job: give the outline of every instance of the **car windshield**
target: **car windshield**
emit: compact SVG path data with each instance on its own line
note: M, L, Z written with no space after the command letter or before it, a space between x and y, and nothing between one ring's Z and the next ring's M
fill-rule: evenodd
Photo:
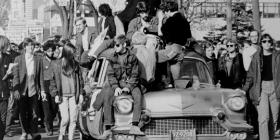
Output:
M180 75L179 80L188 80L192 81L194 76L197 77L200 83L212 84L212 79L210 75L209 71L206 65L201 61L196 59L186 58L182 62L180 70Z

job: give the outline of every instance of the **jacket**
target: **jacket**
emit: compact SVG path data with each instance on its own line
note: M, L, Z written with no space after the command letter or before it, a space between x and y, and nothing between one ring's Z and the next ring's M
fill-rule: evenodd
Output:
M263 61L262 56L263 58L262 50L260 49L259 48L255 54L254 54L248 71L247 74L246 82L243 88L242 87L243 90L248 92L251 99L254 105L258 105L260 100L261 94L261 86L262 80L261 75L263 63ZM278 101L280 101L280 52L278 51L273 51L272 56L272 65L273 81L274 83L276 96Z
M47 60L46 56L44 56L43 59L43 71L44 83L45 91L46 93L52 95L50 96L55 97L56 94L57 96L56 82L55 84L54 73L53 71L55 70L51 67L54 67L55 64L54 64L56 60L50 60L52 61Z
M1 84L0 89L0 100L2 99L7 100L9 97L10 91L9 93L9 88L6 87L9 87L9 79L11 78L7 78L4 80L2 80L6 73L8 69L10 63L12 63L12 59L10 58L8 54L2 53L2 57L0 59L0 86Z
M107 71L108 80L113 90L114 90L119 87L122 88L126 87L130 89L131 92L139 83L139 75L138 60L136 56L129 50L127 48L127 51L125 55L125 59L123 60L124 66L121 65L118 61L118 54L115 53L111 54L113 56L109 58L109 63Z
M236 57L233 58L232 63L231 69L229 75L228 72L226 64L227 60L225 59L229 56L226 55L222 57L218 60L218 68L217 79L220 80L221 87L226 88L236 89L237 88L242 88L244 82L246 77L246 73L244 68L243 63L242 55L238 53Z
M186 45L187 41L187 39L192 37L192 34L191 34L189 22L187 20L181 13L178 12L173 15L173 16L168 18L165 23L162 24L161 30L163 34L163 38L165 39L167 43L175 43L179 44L183 46Z
M104 25L104 28L105 30L108 26L108 30L106 36L107 36L111 37L108 39L113 39L116 35L116 27L114 19L114 16L108 16L110 17L106 17ZM99 31L103 30L102 29L102 22L100 22L99 25Z
M77 66L74 71L73 73L74 75L74 87L76 92L75 93L75 99L77 105L79 101L79 96L85 94L83 87L84 87L84 83L82 78L82 74L79 66L77 63ZM54 75L54 78L56 85L57 92L56 92L58 96L63 96L62 89L62 82L63 82L61 77L62 71L62 62L63 61L59 60L55 62L52 68L53 69L52 71Z
M14 90L16 90L21 94L19 95L24 95L26 91L28 86L27 83L27 70L26 66L25 53L22 54L16 57L14 63L18 63L18 65L14 68L13 72L14 76L13 79L13 84ZM43 64L42 57L37 55L34 55L34 65L35 70L34 72L35 76L34 81L35 79L35 88L38 95L39 93L39 91L45 91L44 87L43 76Z
M133 19L132 19L129 24L127 33L126 37L127 35L127 38L131 40L134 33L139 30L142 26L141 19L141 17L137 17ZM151 22L149 22L151 26L148 29L147 27L148 32L157 33L158 31L158 18L154 17L149 21Z

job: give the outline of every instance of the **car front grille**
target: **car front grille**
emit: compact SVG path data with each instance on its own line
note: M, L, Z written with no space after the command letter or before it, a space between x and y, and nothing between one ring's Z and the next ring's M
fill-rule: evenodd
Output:
M223 134L226 130L218 124L217 123L213 121L212 117L196 117L194 118L153 118L148 124L144 126L144 131L146 135L166 135L170 134L170 131L173 130L181 130L196 129L196 134L199 135L205 135L210 134L219 135Z

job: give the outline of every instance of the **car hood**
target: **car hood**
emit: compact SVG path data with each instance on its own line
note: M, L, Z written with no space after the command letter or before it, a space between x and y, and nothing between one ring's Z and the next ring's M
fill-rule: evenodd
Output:
M168 89L160 91L153 92L149 92L144 95L144 104L146 109L151 112L151 116L154 117L160 117L191 116L208 116L212 114L211 112L211 108L222 108L222 101L224 96L235 93L234 92L234 90L215 88L210 89L208 88L202 88L197 90L189 89Z

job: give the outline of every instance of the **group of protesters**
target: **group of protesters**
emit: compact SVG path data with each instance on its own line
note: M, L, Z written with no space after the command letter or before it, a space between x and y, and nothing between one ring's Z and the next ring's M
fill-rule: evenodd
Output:
M191 41L191 33L189 23L183 14L178 11L178 3L171 1L167 1L161 4L155 16L149 15L149 8L146 1L142 0L137 3L136 9L137 17L131 20L126 31L121 31L114 15L108 4L101 4L98 9L100 17L99 30L88 27L85 18L77 18L75 22L77 33L72 40L63 39L59 36L54 36L41 44L30 38L26 38L18 45L10 42L8 38L0 35L0 114L1 118L0 125L0 140L7 136L13 136L11 126L14 118L19 118L22 130L21 140L27 140L29 134L35 140L41 139L38 129L39 122L38 118L42 119L47 135L51 136L54 132L53 122L57 117L60 126L58 139L63 140L68 132L68 139L73 140L78 117L78 105L84 96L92 91L85 86L88 85L91 66L100 55L105 55L109 61L107 72L108 82L104 84L101 92L93 104L93 114L103 108L105 130L100 139L105 139L109 136L114 125L112 115L112 106L114 97L126 93L131 94L134 100L132 126L129 133L136 135L145 135L138 126L140 118L142 105L142 95L153 87L148 84L152 78L142 78L140 71L138 56L133 49L153 44L162 45L162 49L150 48L147 54L153 51L155 55L145 56L157 62L157 67L166 67L167 76L160 88L174 87L174 80L179 79L180 63L186 50L192 50L203 57L208 65L211 75L215 84L223 88L235 89L246 94L250 107L249 111L255 108L257 117L248 113L248 121L253 121L256 117L259 125L254 125L259 132L259 138L263 140L274 139L274 133L278 133L278 120L280 91L280 71L280 43L274 41L269 34L261 34L255 30L251 31L247 39L240 41L233 39L227 39L214 43L205 41L201 42ZM95 51L91 52L92 47L96 44L97 32L105 32L105 37ZM145 36L148 34L156 36L153 43Z

